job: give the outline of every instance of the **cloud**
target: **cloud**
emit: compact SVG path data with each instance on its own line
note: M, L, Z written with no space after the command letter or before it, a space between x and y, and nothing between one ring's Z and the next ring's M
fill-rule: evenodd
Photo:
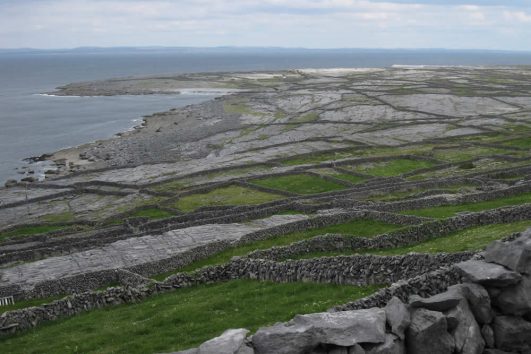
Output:
M444 1L362 0L139 0L32 0L0 1L0 47L50 47L164 45L169 46L219 46L223 45L252 46L337 47L432 47L510 49L531 49L527 40L531 34L531 1L474 1L448 0Z

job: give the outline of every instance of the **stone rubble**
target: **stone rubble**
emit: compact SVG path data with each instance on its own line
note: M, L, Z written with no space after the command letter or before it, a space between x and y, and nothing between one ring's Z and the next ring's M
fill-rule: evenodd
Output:
M415 295L410 296L407 306L396 296L388 302L384 309L380 308L299 315L289 322L261 328L246 340L241 339L235 349L223 350L218 346L218 354L252 353L257 354L324 354L404 354L501 354L506 353L531 354L531 278L527 273L531 266L531 258L528 253L531 242L531 228L515 239L505 242L495 241L480 258L460 263L454 266L463 276L464 283L450 286L445 292L425 298ZM178 353L204 353L197 349ZM245 333L240 329L233 333ZM215 339L227 336L227 332ZM245 345L245 351L240 350Z

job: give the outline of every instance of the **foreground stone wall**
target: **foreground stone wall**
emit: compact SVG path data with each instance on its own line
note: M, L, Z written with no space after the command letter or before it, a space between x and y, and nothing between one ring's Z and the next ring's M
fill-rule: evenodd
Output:
M531 353L531 228L517 239L509 242L496 241L487 248L484 254L484 260L474 259L459 263L442 273L463 277L465 282L449 286L444 292L428 297L403 293L401 297L393 296L386 303L385 307L373 307L368 309L354 310L337 308L330 312L295 316L291 321L261 328L249 338L247 329L232 329L194 349L180 352L190 354L304 354L346 354L355 353L386 354L403 353L420 354L435 353L439 354L465 353L476 354ZM405 287L405 283L395 287Z
M0 335L13 333L34 327L43 322L77 314L95 309L118 304L133 303L154 295L180 288L235 279L250 279L269 280L277 282L304 281L315 281L328 283L360 285L389 283L401 276L405 278L423 274L431 279L430 271L443 267L447 267L458 261L471 258L471 253L426 255L421 254L387 257L367 256L335 257L279 263L263 260L236 258L224 265L205 267L193 273L178 273L168 277L165 281L157 283L129 271L109 271L105 274L109 280L123 284L125 286L110 288L104 291L90 291L72 295L45 305L7 312L0 316ZM416 281L402 290L408 294L423 294L427 287L430 292L439 291L440 285L435 281L433 289L429 282L422 284ZM69 284L89 282L90 278L81 278L71 279ZM38 288L42 292L47 291L55 292L53 286ZM459 277L448 277L448 282L454 283L459 281ZM440 278L437 273L433 273L434 279Z

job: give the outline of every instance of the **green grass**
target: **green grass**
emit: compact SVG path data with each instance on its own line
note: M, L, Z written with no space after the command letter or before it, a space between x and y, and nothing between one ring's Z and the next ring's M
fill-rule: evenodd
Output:
M302 115L290 120L289 122L292 123L308 123L316 121L319 119L319 114L314 112L313 112Z
M69 318L48 323L22 334L0 339L1 353L155 353L176 351L197 346L204 341L219 335L228 328L247 328L254 331L259 327L289 320L296 314L326 311L330 307L367 296L378 290L378 286L359 287L309 283L290 283L278 284L246 280L235 280L228 282L180 289L164 294L152 297L138 304L123 305L96 310Z
M41 220L45 222L54 223L62 223L74 221L75 217L74 213L72 212L62 212L64 213L49 214L41 216L40 219Z
M371 163L353 166L353 169L358 172L374 176L383 177L387 177L396 176L422 168L426 168L434 166L433 162L422 160L401 159L397 159L393 160L382 162Z
M531 203L531 192L527 192L518 195L475 203L466 203L458 205L441 206L437 207L420 209L402 211L401 214L405 214L428 217L441 218L451 217L460 212L475 212L507 206L516 205L527 203Z
M290 175L257 179L251 181L251 183L270 188L287 191L300 194L313 194L337 190L345 189L345 186L314 176L302 174L295 175Z
M424 253L437 253L444 252L451 253L467 251L475 251L483 249L491 242L505 237L513 233L522 231L531 226L531 221L528 220L505 224L497 224L474 227L459 231L448 236L440 237L435 238L415 245L397 248L366 251L369 253L379 255L389 255L406 254L411 252Z
M504 145L521 148L531 149L531 135L530 137L526 137L520 138L515 139L504 142Z
M168 182L152 187L151 189L158 192L171 192L178 191L183 189L187 186L180 181L170 181L172 182Z
M189 195L181 198L173 205L180 210L187 212L192 211L200 207L207 206L243 205L259 204L278 200L284 198L283 196L251 189L239 186L228 186L230 187L219 188L207 193Z
M352 175L347 173L338 173L334 174L331 174L330 176L356 184L364 182L366 179L366 178L359 176Z
M14 305L2 306L0 306L0 314L4 312L20 309L35 306L43 305L62 298L67 295L63 295L59 296L56 296L44 298L27 300L17 301L16 301Z
M522 154L516 154L513 152L508 150L488 147L483 147L475 146L473 147L464 147L448 149L438 149L434 150L434 157L437 159L446 161L451 162L456 162L468 160L481 156L487 156L500 154L507 155L513 155L517 156Z
M149 209L145 209L139 210L130 215L133 217L145 217L151 219L156 219L167 218L175 215L165 210L163 210L156 208L147 208Z
M69 226L59 225L39 225L37 226L22 226L12 230L0 233L0 241L7 238L28 236L38 234L46 233L54 231L64 230Z
M201 267L226 263L233 257L246 255L256 250L268 249L274 246L284 246L299 241L311 238L318 235L329 233L349 235L356 237L369 237L399 229L402 226L375 221L355 219L344 223L305 230L258 241L228 249L210 257L192 263L185 267L157 275L151 278L161 281L167 277L178 272L187 272L199 269Z
M313 252L299 255L293 259L303 259L330 256L334 256L360 254L369 254L386 256L397 255L402 255L413 252L420 253L452 253L468 251L476 251L484 249L491 242L505 237L513 233L522 231L531 226L531 220L504 224L497 224L474 227L459 231L447 236L439 237L413 245L403 247L383 249L335 251L327 252Z

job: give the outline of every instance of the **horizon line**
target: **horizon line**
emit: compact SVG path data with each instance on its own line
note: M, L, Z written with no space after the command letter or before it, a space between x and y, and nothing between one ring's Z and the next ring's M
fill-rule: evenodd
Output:
M174 46L152 45L147 45L143 46L85 46L61 48L12 47L0 48L0 51L65 51L88 50L102 50L125 49L138 49L142 50L157 49L194 49L198 50L203 49L229 49L250 50L254 49L271 50L297 50L320 51L355 50L381 50L396 51L400 50L409 51L421 50L428 51L455 51L488 52L503 52L526 53L531 53L531 50L499 49L471 48L417 47L342 47L324 48L273 46L232 46L228 45L212 46Z

